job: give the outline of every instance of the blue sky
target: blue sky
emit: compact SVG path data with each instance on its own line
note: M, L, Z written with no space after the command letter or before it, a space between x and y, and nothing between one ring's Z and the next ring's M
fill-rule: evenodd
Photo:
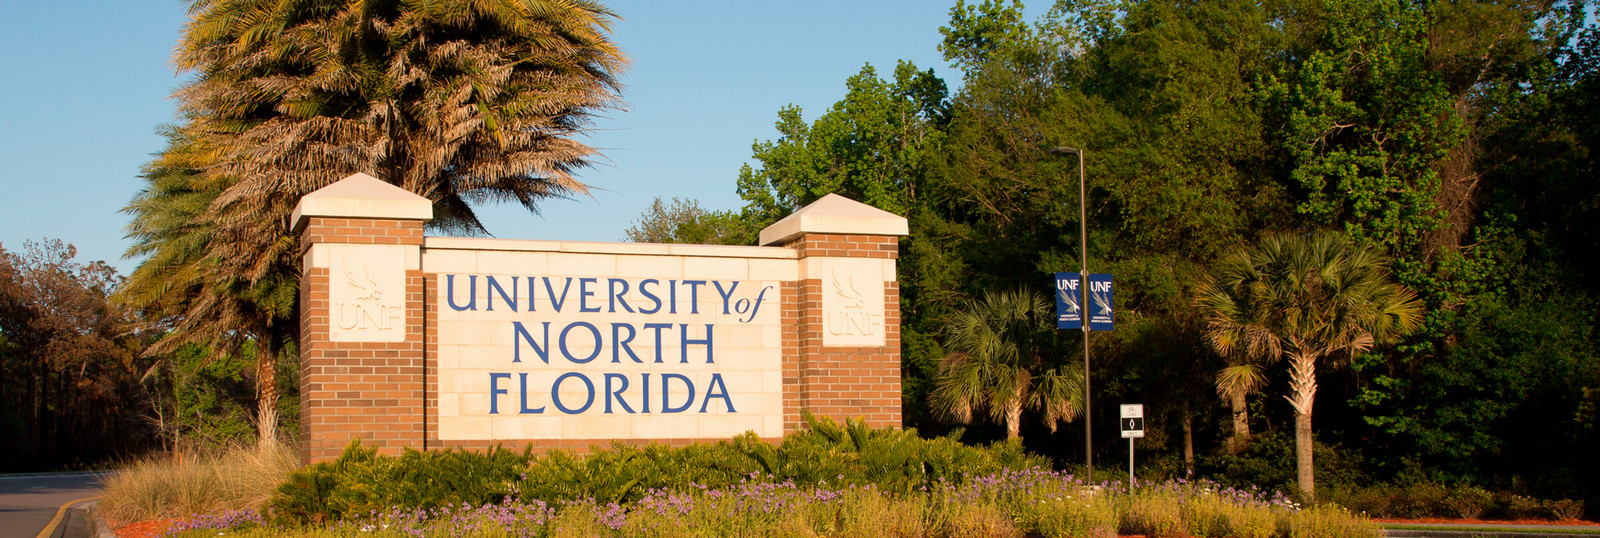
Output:
M749 160L752 141L775 138L776 111L790 102L802 107L810 121L844 95L844 80L869 62L887 75L899 58L936 69L954 88L956 76L936 51L952 0L839 1L811 0L800 2L611 0L605 3L624 19L613 25L614 38L633 61L624 77L626 110L607 111L586 142L603 151L595 166L579 176L594 189L592 198L546 201L537 217L514 205L481 208L486 225L496 237L596 241L616 241L656 196L694 198L710 209L733 209L742 205L733 189L739 166ZM53 2L17 0L0 3L0 138L0 179L0 246L19 251L25 239L58 238L77 245L80 261L107 260L127 274L138 262L121 258L130 243L123 238L127 216L119 212L142 185L139 168L163 147L155 128L174 121L175 103L168 97L183 79L171 68L170 55L186 17L185 4L179 0ZM1048 4L1039 0L1028 13L1041 14Z

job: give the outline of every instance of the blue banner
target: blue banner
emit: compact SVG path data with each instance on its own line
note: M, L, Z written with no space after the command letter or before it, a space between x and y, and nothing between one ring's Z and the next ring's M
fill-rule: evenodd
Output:
M1055 295L1056 299L1058 329L1077 330L1082 328L1082 312L1080 308L1079 273L1056 273ZM1089 316L1090 330L1108 331L1114 328L1113 291L1112 275L1101 273L1090 273L1089 278L1089 295L1090 303Z

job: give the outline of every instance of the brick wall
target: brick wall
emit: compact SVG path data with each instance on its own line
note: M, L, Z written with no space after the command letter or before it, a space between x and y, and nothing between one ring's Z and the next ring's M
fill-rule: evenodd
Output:
M800 406L816 415L831 417L841 422L848 418L863 417L869 426L898 428L902 425L901 404L901 381L898 286L896 281L886 282L884 315L885 341L882 347L830 347L823 344L822 280L807 279L799 283L798 298L795 304L799 321L799 350ZM898 255L898 238L894 236L807 234L786 245L799 251L801 259L816 256L842 258L896 259Z
M310 217L301 236L302 254L311 244L323 243L368 244L421 245L423 241L423 222L414 220L400 220L345 218Z
M301 317L300 344L301 422L301 457L303 464L335 458L352 439L361 439L364 445L377 447L384 454L398 454L403 448L423 446L423 276L420 270L406 270L406 342L329 342L330 307L329 300L330 275L328 269L308 266L300 281ZM302 257L308 254L313 244L367 244L422 245L423 225L421 221L346 219L311 217L302 234Z

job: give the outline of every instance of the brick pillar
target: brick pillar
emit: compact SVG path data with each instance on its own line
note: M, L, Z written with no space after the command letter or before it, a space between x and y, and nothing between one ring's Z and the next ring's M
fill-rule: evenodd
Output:
M871 427L898 427L902 425L899 298L895 264L898 253L898 237L907 234L906 219L836 195L828 195L761 232L761 244L792 247L798 251L800 276L792 309L796 324L795 361L799 385L798 404L801 409L840 420L862 417Z
M420 262L424 223L431 218L431 201L361 173L307 195L298 203L292 219L300 233L303 268L300 286L301 461L306 464L336 458L353 438L386 454L398 454L404 447L424 448L424 322L423 279Z

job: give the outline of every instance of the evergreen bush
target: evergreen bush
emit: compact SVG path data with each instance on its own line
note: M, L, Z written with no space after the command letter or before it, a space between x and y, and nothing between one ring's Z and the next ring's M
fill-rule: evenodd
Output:
M1443 502L1450 516L1471 519L1477 519L1489 508L1493 500L1492 494L1485 489L1474 486L1460 486L1446 496Z
M486 453L458 450L408 451L397 457L380 455L354 441L337 459L296 470L280 488L268 506L279 523L326 523L352 516L393 509L427 509L464 504L481 505L509 497L553 503L578 501L622 504L636 501L650 492L725 488L744 482L790 483L801 486L871 486L896 497L937 484L962 484L970 477L992 475L1007 469L1049 468L1048 459L1027 453L1018 442L1001 442L985 447L969 447L949 438L922 439L913 430L873 429L854 419L840 425L831 419L805 416L807 427L785 437L781 444L771 444L750 433L717 443L672 447L658 445L630 446L617 443L580 455L560 450L536 456L528 450L519 453L494 447Z

